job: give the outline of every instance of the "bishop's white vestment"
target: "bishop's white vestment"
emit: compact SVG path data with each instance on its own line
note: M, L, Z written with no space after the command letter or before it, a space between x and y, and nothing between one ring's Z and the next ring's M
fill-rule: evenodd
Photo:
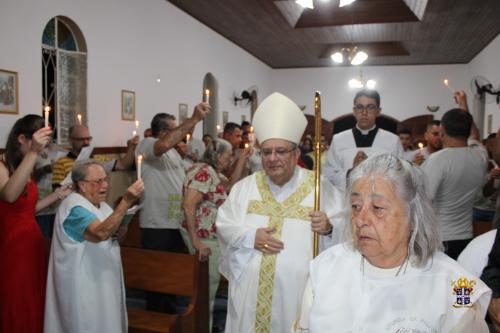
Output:
M79 194L73 192L60 204L55 221L48 271L44 327L44 332L49 333L105 332L122 333L127 332L127 322L124 285L120 253L120 248L117 242L110 239L97 243L93 243L88 241L78 242L69 237L64 230L63 223L70 213L73 207L80 206L95 214L100 221L104 220L114 212L105 202L101 203L99 209Z
M262 170L245 178L233 187L227 200L219 209L216 225L221 251L221 273L229 280L228 314L226 324L226 333L274 332L289 332L292 323L300 307L302 294L307 280L309 264L312 258L313 234L311 230L309 212L313 210L314 200L314 174L297 166L293 178L284 186L291 186L290 196L276 198L270 190L277 185L273 185ZM343 216L341 194L327 181L323 179L321 190L321 210L325 212L334 226L333 233L338 233ZM256 228L274 227L278 230L273 236L284 242L284 248L278 255L265 255L254 247ZM322 241L330 236L321 236Z
M363 151L368 157L387 153L391 153L403 159L403 149L398 136L379 127L373 141L370 147L357 147L353 130L347 130L333 136L331 145L328 151L327 160L324 169L324 174L340 191L344 192L346 185L346 177L347 173L353 166L353 161L358 151Z
M491 291L480 279L468 273L456 262L441 252L435 254L424 268L413 267L410 262L394 269L381 269L370 265L358 251L350 249L344 244L339 244L325 251L311 263L310 282L307 289L310 293L306 292L300 320L294 328L294 332L303 332L308 326L310 333L339 332L410 332L429 333L433 332L448 333L485 333L489 332L484 318L490 301ZM310 312L306 311L310 305Z

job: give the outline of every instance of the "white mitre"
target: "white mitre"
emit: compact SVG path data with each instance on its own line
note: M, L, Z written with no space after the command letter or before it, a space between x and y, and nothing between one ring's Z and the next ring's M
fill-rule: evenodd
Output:
M294 143L299 144L302 136L307 125L307 120L300 108L290 99L286 96L278 92L274 92L265 99L262 102L258 107L253 118L252 123L257 139L261 144L268 139L283 139Z

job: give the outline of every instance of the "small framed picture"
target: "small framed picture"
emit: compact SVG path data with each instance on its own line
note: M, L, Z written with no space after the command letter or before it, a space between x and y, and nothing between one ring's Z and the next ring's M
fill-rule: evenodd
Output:
M134 121L135 119L135 92L126 90L122 90L121 95L121 104L122 108L121 111L121 116L122 120L130 121Z
M0 113L13 114L18 114L19 110L18 89L18 73L16 72L0 69Z
M188 118L188 104L183 103L179 103L179 107L178 112L179 110L178 119L178 123L181 124Z

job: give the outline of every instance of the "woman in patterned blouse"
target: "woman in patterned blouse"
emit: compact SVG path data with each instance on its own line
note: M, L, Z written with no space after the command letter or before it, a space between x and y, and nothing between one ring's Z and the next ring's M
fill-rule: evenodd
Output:
M182 206L184 211L185 219L181 231L182 236L191 253L198 251L201 260L209 260L209 288L210 324L212 320L212 314L215 295L219 284L220 276L218 269L220 251L216 236L216 218L218 209L226 199L228 190L233 182L227 179L222 172L227 170L232 165L232 145L224 139L216 139L207 148L200 163L196 163L187 170L183 188L183 199ZM239 173L243 170L251 149L245 149L241 153L230 179L239 179Z

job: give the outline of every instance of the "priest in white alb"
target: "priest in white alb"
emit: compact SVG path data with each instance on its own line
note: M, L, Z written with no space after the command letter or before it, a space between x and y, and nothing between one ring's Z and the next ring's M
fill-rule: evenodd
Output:
M307 124L305 116L294 102L280 93L273 93L264 100L258 108L253 119L253 126L261 147L260 152L263 170L244 178L233 187L227 200L219 209L216 225L221 251L221 272L229 280L228 311L226 325L226 333L275 332L288 332L300 308L301 297L307 280L309 263L313 255L313 230L322 235L320 241L324 245L333 242L338 232L342 218L343 197L326 179L321 181L321 211L313 211L314 197L314 173L296 166L300 153L298 145Z
M363 160L370 156L386 153L391 153L403 158L404 150L397 135L382 129L376 125L376 118L381 114L380 100L380 96L377 91L369 89L361 89L355 96L354 100L353 113L356 120L356 126L352 129L344 131L334 135L327 156L327 162L324 169L324 174L340 191L345 192L346 177L349 171Z

